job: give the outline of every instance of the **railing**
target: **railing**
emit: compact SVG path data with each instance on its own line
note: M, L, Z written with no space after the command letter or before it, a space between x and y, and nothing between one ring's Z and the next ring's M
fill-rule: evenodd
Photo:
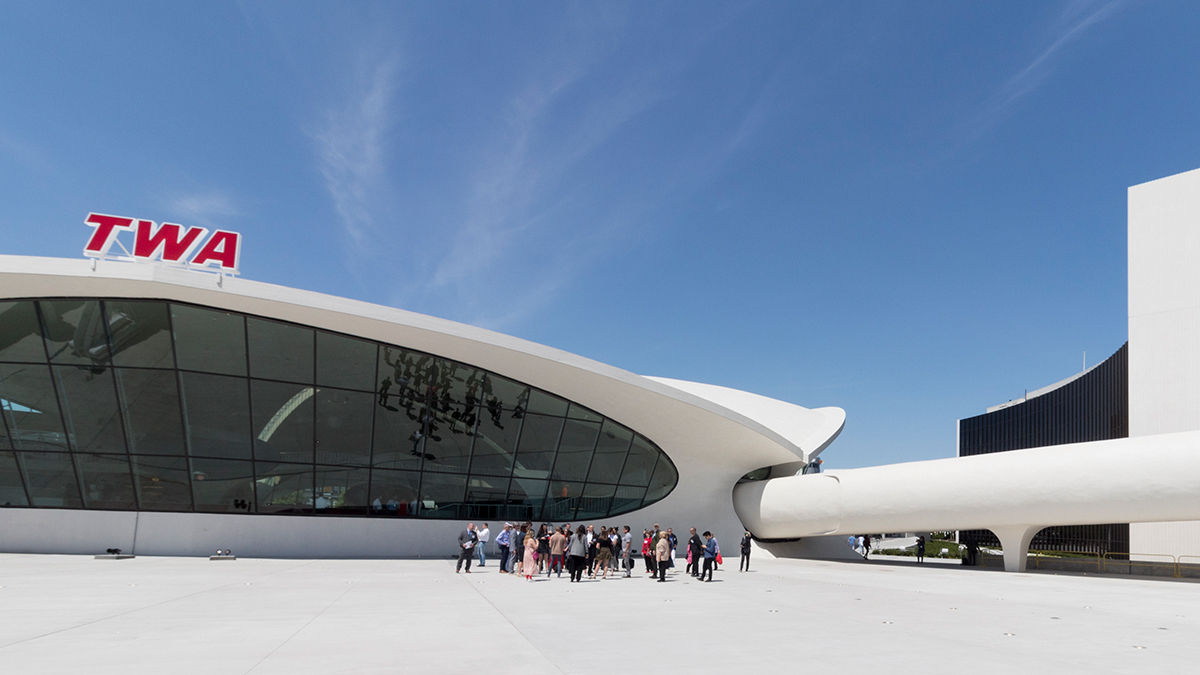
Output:
M1044 550L1030 550L1027 562L1027 568L1105 574L1122 574L1179 578L1200 578L1200 555L1175 555L1160 553L1121 552L1115 551L1099 554L1081 554L1076 551Z

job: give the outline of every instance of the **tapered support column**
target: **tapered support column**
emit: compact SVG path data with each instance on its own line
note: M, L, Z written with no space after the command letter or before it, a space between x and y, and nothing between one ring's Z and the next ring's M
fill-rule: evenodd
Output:
M1029 547L1033 536L1045 526L1035 525L1037 526L1012 526L991 528L998 538L1002 546L1005 570L1011 572L1020 572L1025 571Z

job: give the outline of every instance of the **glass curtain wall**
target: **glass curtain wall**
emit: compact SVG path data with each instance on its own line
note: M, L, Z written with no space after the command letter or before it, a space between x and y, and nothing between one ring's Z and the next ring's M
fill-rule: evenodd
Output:
M664 498L679 477L670 459L646 437L579 405L492 372L430 354L289 323L187 304L149 300L79 298L0 301L0 506L276 514L325 514L403 518L569 521L627 513Z

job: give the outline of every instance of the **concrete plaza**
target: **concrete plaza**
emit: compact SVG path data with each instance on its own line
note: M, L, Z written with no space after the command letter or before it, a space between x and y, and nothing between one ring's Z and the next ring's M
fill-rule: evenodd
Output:
M931 667L965 673L1009 672L1033 669L1073 673L1193 672L1200 660L1200 586L1190 582L1003 572L939 565L756 559L751 573L736 572L737 559L729 559L712 584L696 582L679 569L667 584L652 583L640 570L631 578L569 584L566 577L529 581L498 574L494 563L457 576L450 560L327 560L140 558L117 561L80 556L0 555L0 660L11 672L88 673L578 673L631 672L654 663L652 673L924 671Z

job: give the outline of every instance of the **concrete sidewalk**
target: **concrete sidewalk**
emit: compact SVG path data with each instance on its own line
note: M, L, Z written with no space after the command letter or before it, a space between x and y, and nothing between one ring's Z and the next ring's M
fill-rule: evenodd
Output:
M652 582L639 571L633 578L569 584L566 577L530 581L497 574L494 566L456 576L452 561L186 559L159 557L107 562L82 556L0 555L0 661L10 670L43 673L521 673L596 673L637 669L638 660L652 658L658 672L842 672L868 655L886 654L889 662L918 665L933 657L975 674L1030 669L1066 672L1191 672L1200 658L1200 586L1148 580L1021 574L935 565L921 567L795 560L755 560L754 571L740 574L731 558L711 583L700 583L678 571L666 585Z

